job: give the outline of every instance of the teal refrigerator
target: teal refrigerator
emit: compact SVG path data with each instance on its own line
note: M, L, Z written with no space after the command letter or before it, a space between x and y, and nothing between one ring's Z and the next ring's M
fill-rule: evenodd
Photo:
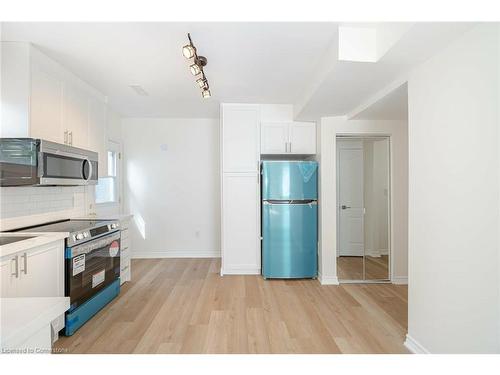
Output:
M262 272L263 278L317 278L318 207L317 202L318 163L314 161L263 161L261 165L262 183Z

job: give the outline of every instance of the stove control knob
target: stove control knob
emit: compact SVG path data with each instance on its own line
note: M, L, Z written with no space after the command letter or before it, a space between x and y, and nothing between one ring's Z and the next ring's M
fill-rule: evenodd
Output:
M79 233L76 235L76 239L79 240L83 239L84 238L84 234L83 233Z
M84 238L85 238L89 237L89 233L88 232L84 232L83 234Z
M114 223L112 225L111 223L111 228L114 229L118 226Z

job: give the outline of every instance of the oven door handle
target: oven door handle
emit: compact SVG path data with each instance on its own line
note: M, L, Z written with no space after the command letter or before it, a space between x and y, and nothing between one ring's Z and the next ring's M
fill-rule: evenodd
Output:
M86 254L91 252L108 246L114 242L121 239L120 231L113 233L107 235L90 241L79 245L76 245L70 248L71 254L71 258L78 255L82 254ZM121 243L120 246L121 249Z

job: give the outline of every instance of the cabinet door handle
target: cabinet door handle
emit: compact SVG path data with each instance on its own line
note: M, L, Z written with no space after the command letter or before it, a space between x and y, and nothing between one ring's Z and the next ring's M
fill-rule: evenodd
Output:
M25 254L21 257L24 257L24 267L23 271L26 276L27 272L27 266L28 262L27 253L23 253Z
M64 133L64 144L68 144L68 132L67 129Z
M73 145L72 131L70 132L69 133L69 144L72 145Z
M285 153L289 152L288 151L288 142L285 142Z
M289 142L289 151L291 154L292 150L292 144L293 143Z
M15 276L17 279L19 276L19 256L17 255L10 261L14 261L15 263L15 272L11 273L11 276Z

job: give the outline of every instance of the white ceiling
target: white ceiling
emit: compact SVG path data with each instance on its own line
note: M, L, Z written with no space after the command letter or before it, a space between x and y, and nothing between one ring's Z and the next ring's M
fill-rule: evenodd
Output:
M403 121L408 119L408 94L407 83L405 83L398 87L383 97L355 115L351 117L351 119L372 120L399 120Z
M378 62L361 62L339 61L337 55L337 45L332 46L325 57L330 63L317 69L310 81L313 87L304 89L305 96L299 97L295 104L295 114L298 120L314 120L322 116L335 116L348 114L377 94L381 90L395 81L404 79L412 68L429 58L457 37L472 27L473 23L417 23L412 25Z
M218 117L219 102L274 103L293 104L296 118L302 120L315 120L322 116L344 115L351 112L420 63L472 26L466 23L419 23L401 27L404 31L379 61L367 62L338 61L338 24L334 23L132 23L22 23L2 23L2 40L28 41L33 43L48 55L61 63L106 95L112 107L125 117ZM213 97L207 100L203 99L188 69L188 63L181 53L181 48L187 41L189 31L199 53L209 58L205 71L209 80ZM403 97L396 92L394 97L381 102L370 115L381 118L402 116L394 107ZM139 96L128 85L141 85L150 96Z
M107 96L112 107L125 117L218 117L219 102L292 103L297 98L326 47L336 32L338 25L331 23L29 23L2 23L2 40L32 42L45 53L64 65ZM199 54L209 58L205 71L209 80L213 97L204 101L189 71L187 60L182 56L181 47L186 44L189 31ZM138 96L128 85L141 85L150 96Z

